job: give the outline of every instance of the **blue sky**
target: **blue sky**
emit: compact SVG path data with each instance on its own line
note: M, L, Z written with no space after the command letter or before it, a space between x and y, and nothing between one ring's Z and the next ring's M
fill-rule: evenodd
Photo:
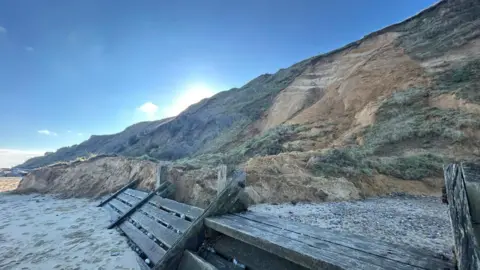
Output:
M371 32L411 16L437 1L429 0L390 1L378 0L363 1L343 0L329 1L307 0L294 1L278 0L207 1L152 1L98 0L66 1L2 0L0 4L0 121L3 125L0 135L0 150L34 154L81 142L93 134L108 134L121 131L127 126L139 121L158 119L176 114L189 104L217 92L240 86L262 73L272 73L306 58L338 48Z

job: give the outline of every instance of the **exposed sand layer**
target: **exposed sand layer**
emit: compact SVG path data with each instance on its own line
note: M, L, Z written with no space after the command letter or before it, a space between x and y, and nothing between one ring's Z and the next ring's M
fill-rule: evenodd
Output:
M436 197L424 197L402 196L398 197L374 198L365 200L341 202L332 202L316 204L287 204L275 205L263 204L250 207L251 211L266 213L290 220L337 231L342 231L365 236L377 240L414 247L429 251L439 256L443 255L452 259L453 236L448 213L448 206L441 203L441 199Z
M123 237L115 230L107 230L105 226L109 225L110 216L104 209L95 207L98 202L94 202L84 199L57 199L51 196L35 195L12 195L0 193L0 270L22 269L138 269L137 256L127 244L127 239Z
M16 189L21 179L20 177L0 177L0 192L2 192L14 190Z

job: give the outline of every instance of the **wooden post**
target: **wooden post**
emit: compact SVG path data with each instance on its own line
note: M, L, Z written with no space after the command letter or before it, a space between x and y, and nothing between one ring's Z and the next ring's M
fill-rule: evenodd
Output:
M457 259L457 266L459 270L475 270L480 268L480 252L478 242L475 236L472 224L472 219L465 184L465 177L463 168L457 164L451 164L444 167L445 186L446 186L450 215L454 238L456 261Z
M227 166L225 165L220 165L218 168L217 188L217 194L221 194L220 193L225 187L227 183Z
M195 238L204 231L204 220L208 217L220 215L227 213L237 200L239 192L243 190L245 184L246 176L245 172L240 172L225 188L222 192L218 194L214 201L204 210L203 214L194 220L190 226L165 254L154 268L164 270L171 269L175 269L188 242Z
M116 192L108 198L100 203L97 207L101 207L102 206L114 198L119 194L121 193L132 186L137 183L137 180L134 180L132 181Z
M168 167L165 165L159 165L157 168L156 180L155 189L157 189L161 184L166 182L168 177Z
M147 202L152 197L158 192L164 190L162 189L166 189L168 185L172 185L168 182L165 182L158 188L154 191L150 193L144 198L134 205L125 213L115 221L106 228L111 229L122 222L139 208Z
M472 222L473 227L477 241L480 243L480 165L471 163L462 163L461 167L463 172L465 182L465 186L471 214Z

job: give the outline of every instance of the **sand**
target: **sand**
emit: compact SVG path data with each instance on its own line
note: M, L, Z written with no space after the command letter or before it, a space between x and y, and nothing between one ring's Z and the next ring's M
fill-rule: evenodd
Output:
M0 192L2 192L14 190L16 189L21 179L20 177L0 177Z
M127 243L127 239L119 234L116 230L110 230L106 229L111 217L104 209L95 207L98 202L82 199L57 199L52 196L34 195L15 195L0 193L0 270L23 269L140 269L137 263L137 256Z
M364 200L337 202L331 202L315 204L305 204L299 203L294 205L290 203L276 205L266 204L256 205L248 208L252 211L271 214L289 220L303 223L339 232L346 232L366 236L378 241L383 241L408 246L428 251L439 257L452 258L453 236L448 211L448 206L442 203L439 197L410 196L374 198Z

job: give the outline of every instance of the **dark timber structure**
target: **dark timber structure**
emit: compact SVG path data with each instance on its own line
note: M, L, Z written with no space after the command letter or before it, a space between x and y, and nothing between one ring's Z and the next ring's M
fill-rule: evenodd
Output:
M202 269L206 270L227 269L275 270L336 269L392 269L454 269L453 264L425 251L378 241L357 235L334 232L316 227L287 221L274 216L250 212L239 213L237 209L243 209L239 205L245 184L246 176L244 172L235 173L228 182L225 165L219 167L217 196L205 210L168 199L173 193L173 185L166 181L166 167L160 169L155 192L148 193L128 187L117 193L102 204L110 211L113 221L112 226L118 226L134 245L142 258L142 269L169 269L187 270Z
M447 196L455 244L455 254L458 270L476 270L480 269L480 248L479 244L480 230L480 166L468 163L450 164L444 168L445 182Z

